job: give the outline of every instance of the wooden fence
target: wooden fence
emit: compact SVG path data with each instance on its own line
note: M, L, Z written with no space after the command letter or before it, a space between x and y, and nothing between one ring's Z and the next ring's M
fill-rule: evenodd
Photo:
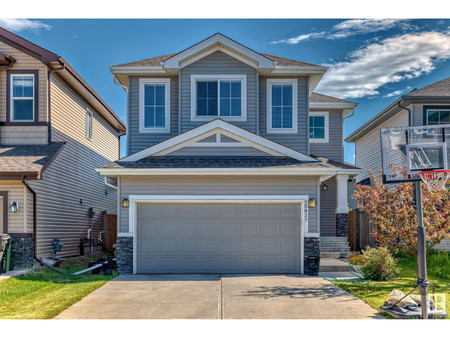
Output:
M117 215L113 214L106 214L105 212L104 218L105 240L105 250L112 253L114 250L113 246L116 242L117 238Z
M348 219L348 240L351 250L354 251L360 250L368 246L372 247L376 246L376 242L371 233L374 229L374 225L370 223L370 219L365 213L358 210L354 210L349 212Z

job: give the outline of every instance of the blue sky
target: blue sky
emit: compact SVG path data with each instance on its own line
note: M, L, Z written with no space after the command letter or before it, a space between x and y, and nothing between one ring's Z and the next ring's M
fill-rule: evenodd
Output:
M139 19L121 20L108 19L16 20L0 19L0 26L13 31L27 39L62 56L75 68L125 121L125 92L113 83L109 67L117 64L180 51L215 33L219 32L259 52L266 53L331 67L315 91L358 102L355 116L345 121L345 137L404 93L450 76L450 19L405 20L375 19L365 20L349 19L278 19L272 20L254 19L250 20L234 19L194 20ZM354 162L354 145L345 145L345 161Z

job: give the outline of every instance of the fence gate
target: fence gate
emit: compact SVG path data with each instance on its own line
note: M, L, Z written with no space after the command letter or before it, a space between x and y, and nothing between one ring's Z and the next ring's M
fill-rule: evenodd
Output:
M105 250L112 253L114 250L113 246L116 242L117 238L117 215L113 214L105 214L105 219L104 223L105 227Z
M367 246L374 247L376 246L376 242L374 238L371 234L375 226L370 222L370 217L363 212L359 210L354 210L349 212L348 219L348 240L350 248L353 251L364 249Z

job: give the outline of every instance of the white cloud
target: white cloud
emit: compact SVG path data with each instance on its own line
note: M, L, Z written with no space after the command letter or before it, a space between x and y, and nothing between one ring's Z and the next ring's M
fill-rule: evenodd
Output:
M397 90L389 93L383 96L383 98L386 98L399 96L404 93L411 90L412 88L408 86L408 87L402 90Z
M429 73L435 69L436 63L450 58L450 33L432 32L425 32L417 34L409 34L388 38L355 51L349 55L349 61L341 62L331 65L318 87L319 91L333 96L351 98L357 98L369 95L378 95L380 86L390 83L396 83L406 79L411 79Z
M0 19L0 26L4 28L12 31L19 32L29 30L37 32L42 29L49 30L53 27L40 21L35 20L23 19Z
M322 38L330 40L342 39L351 36L365 34L387 30L395 28L409 29L413 27L407 22L409 20L397 19L353 19L344 21L336 25L329 32L325 31L314 33L305 34L290 38L277 41L272 41L271 44L285 43L288 44L297 44L303 41L316 38Z

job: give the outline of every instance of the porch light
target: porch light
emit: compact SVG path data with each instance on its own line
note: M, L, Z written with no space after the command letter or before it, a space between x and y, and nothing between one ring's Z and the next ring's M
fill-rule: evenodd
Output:
M322 191L328 191L328 185L324 184L322 186Z
M308 207L311 208L315 208L316 206L316 199L314 198L312 198L308 200Z
M18 211L19 207L19 203L17 202L11 202L10 207L11 212L15 213L16 212Z
M125 197L122 201L122 207L124 208L128 208L129 206L129 200L126 198Z

